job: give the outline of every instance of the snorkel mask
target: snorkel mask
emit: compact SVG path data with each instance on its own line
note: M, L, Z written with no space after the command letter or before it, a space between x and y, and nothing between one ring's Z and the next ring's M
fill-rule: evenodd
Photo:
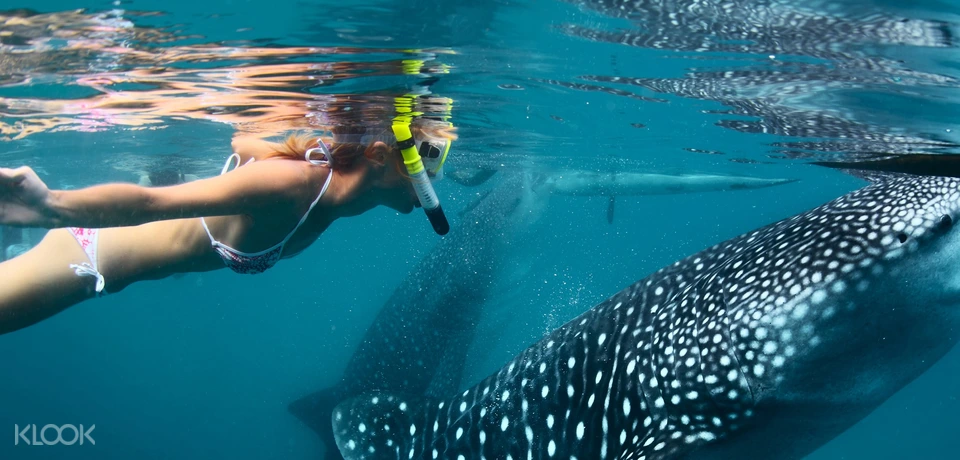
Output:
M444 235L449 232L449 224L438 199L431 181L442 179L442 168L450 148L452 140L415 140L410 129L410 125L414 117L422 114L412 111L412 101L415 96L396 97L395 104L397 115L393 121L392 128L400 149L408 175L421 205L437 234Z
M417 151L420 156L428 176L433 182L437 182L443 178L443 166L450 148L452 141L448 139L431 140L421 139L415 141Z

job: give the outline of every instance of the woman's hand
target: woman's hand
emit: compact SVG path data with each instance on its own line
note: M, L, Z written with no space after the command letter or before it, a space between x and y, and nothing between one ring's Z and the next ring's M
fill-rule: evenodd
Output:
M0 224L15 226L36 227L49 227L52 223L50 216L50 210L47 203L50 191L46 185L30 167L24 166L16 169L0 168Z

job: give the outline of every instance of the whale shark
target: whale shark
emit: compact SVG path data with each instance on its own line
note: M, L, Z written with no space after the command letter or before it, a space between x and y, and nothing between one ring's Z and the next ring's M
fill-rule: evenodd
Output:
M345 459L387 458L504 459L538 458L639 459L802 458L856 423L939 360L960 338L960 232L953 224L960 214L960 178L897 175L883 178L816 208L725 241L654 272L573 319L524 350L495 373L466 390L440 398L383 391L356 396L336 406L332 420L337 444Z
M341 458L334 441L331 417L335 406L343 400L369 391L386 389L403 393L437 397L445 396L459 389L464 363L485 306L502 290L508 258L516 255L516 247L528 240L551 195L641 195L736 190L769 187L791 183L791 179L706 175L661 175L627 172L589 173L575 170L546 172L523 169L498 171L500 177L461 213L451 231L409 272L383 306L350 359L342 376L333 386L311 393L292 402L287 409L318 435L326 446L324 459ZM478 185L478 181L462 176L457 182ZM493 175L488 172L478 172L484 181Z

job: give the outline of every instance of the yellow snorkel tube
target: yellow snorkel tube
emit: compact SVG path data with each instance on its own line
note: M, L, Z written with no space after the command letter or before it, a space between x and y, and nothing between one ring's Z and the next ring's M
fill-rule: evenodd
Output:
M449 232L450 227L417 148L410 127L411 122L415 113L411 111L411 97L396 98L396 106L398 114L393 120L392 129L398 143L408 175L420 203L437 234L444 235Z
M450 227L433 186L431 176L442 177L442 166L446 159L451 142L447 141L441 150L428 146L424 151L428 157L432 169L428 171L424 164L423 158L411 131L410 126L414 118L424 114L413 111L414 101L419 94L409 94L394 99L396 114L392 124L392 130L395 136L402 155L405 167L419 201L433 227L437 234L444 235L449 232ZM401 61L403 73L409 75L419 74L425 63L422 59L410 59ZM448 72L445 66L441 66L441 72Z

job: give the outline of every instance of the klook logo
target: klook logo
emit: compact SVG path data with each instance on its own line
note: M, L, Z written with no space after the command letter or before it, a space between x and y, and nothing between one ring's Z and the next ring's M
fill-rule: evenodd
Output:
M85 442L91 445L96 445L95 440L90 436L95 428L94 424L85 429L83 424L76 426L71 424L59 425L47 424L38 430L37 425L31 424L21 429L19 425L15 425L15 445L25 444L35 446L70 445L84 445Z

